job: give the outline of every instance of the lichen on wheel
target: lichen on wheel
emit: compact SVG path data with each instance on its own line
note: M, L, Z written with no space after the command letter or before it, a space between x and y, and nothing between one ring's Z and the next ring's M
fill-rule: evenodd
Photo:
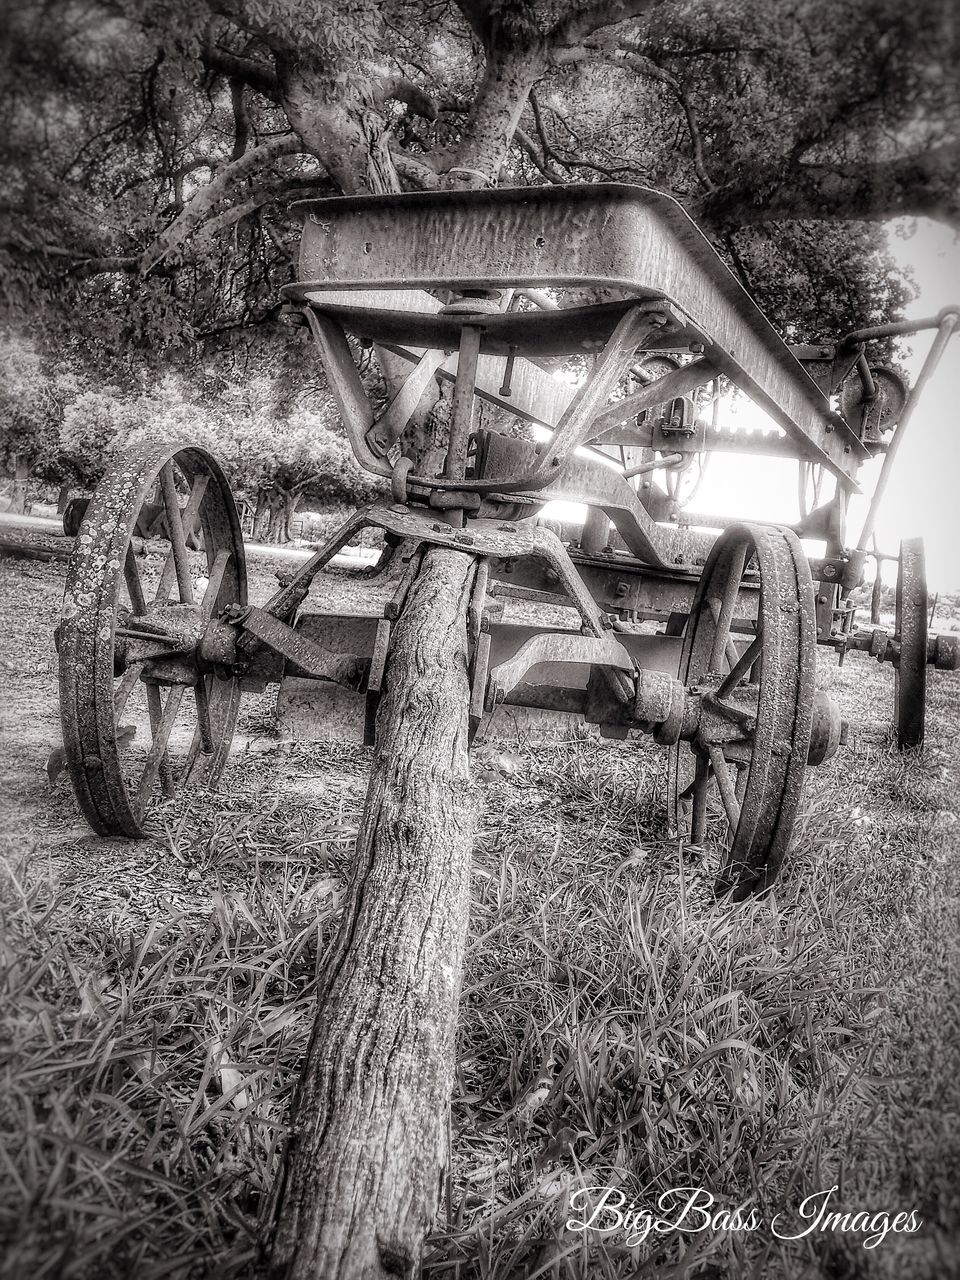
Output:
M769 888L775 880L791 840L810 746L814 705L816 627L813 582L799 540L790 529L743 524L732 526L717 540L707 560L684 633L679 678L700 705L696 733L671 747L668 777L668 816L672 831L689 844L720 853L716 892L735 901Z
M200 662L199 641L208 625L229 605L247 601L244 550L236 509L224 473L211 455L195 447L158 442L120 454L86 508L68 570L58 639L60 699L66 763L81 810L94 829L102 835L142 837L151 807L160 796L171 796L185 786L215 786L227 759L239 705L239 682L229 665ZM158 492L163 505L165 538L147 546L160 554L137 557L131 540L144 508ZM202 538L203 552L190 551L187 535L196 528Z

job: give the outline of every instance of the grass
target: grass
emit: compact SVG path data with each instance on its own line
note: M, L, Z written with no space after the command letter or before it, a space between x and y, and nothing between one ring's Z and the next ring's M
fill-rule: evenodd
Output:
M663 1276L840 1278L947 1275L960 1268L957 1176L960 1159L960 1033L956 1008L958 890L949 795L958 767L946 750L959 699L957 677L931 680L933 730L924 760L899 758L881 725L889 675L860 659L826 677L862 727L851 749L811 776L793 857L774 895L731 911L711 901L711 870L666 839L662 819L663 756L644 742L606 744L590 738L513 752L507 772L485 766L470 938L464 982L450 1162L423 1273L432 1280ZM109 911L80 877L55 887L39 853L7 871L0 898L0 1013L3 1084L0 1105L0 1231L9 1278L253 1276L292 1090L310 1026L319 959L334 926L362 794L363 752L333 747L296 747L297 777L347 776L348 786L315 788L294 804L272 787L270 754L234 763L218 800L168 804L151 851L187 905L147 913L116 891ZM764 1221L835 1182L844 1208L919 1209L925 1228L866 1251L857 1235L829 1232L786 1243L767 1230L668 1232L631 1246L623 1232L581 1234L565 1229L588 1187L616 1186L639 1209L673 1187L707 1187L720 1207L756 1206Z

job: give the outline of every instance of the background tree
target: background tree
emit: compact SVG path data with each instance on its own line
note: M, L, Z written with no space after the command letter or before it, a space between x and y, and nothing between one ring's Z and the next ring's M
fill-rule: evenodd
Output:
M347 4L254 0L118 0L56 5L30 0L6 13L3 161L7 171L1 268L6 303L18 317L45 315L105 358L208 358L212 349L274 340L278 286L291 278L297 219L288 206L296 196L445 185L612 180L648 183L674 193L700 222L775 321L813 337L894 311L904 296L890 281L881 233L866 221L908 212L958 220L957 31L950 0L904 6L891 0L800 0L788 6L730 0L605 0L583 5L486 0L352 0Z
M137 387L114 385L78 390L65 409L61 426L43 437L49 457L90 489L108 468L116 452L158 435L197 444L217 453L225 467L235 493L254 507L253 537L281 543L290 539L292 518L302 501L337 509L370 501L383 490L377 478L364 473L356 462L323 387L308 396L315 407L295 401L284 402L289 393L277 378L260 375L246 383L228 383L218 378L215 392L180 373L170 373ZM47 384L38 374L42 395L48 399Z
M235 489L254 506L253 537L259 540L285 543L292 535L291 521L303 502L326 508L357 507L384 492L379 479L364 472L355 461L329 398L320 399L318 408L296 405L286 414L277 413L270 388L259 381L248 387L237 385L226 390L222 422L217 432L216 447Z
M70 402L80 391L80 380L69 372L49 368L30 341L10 333L0 335L0 465L13 480L9 510L20 515L26 510L30 477L53 482L68 483L77 476L60 447L60 426Z

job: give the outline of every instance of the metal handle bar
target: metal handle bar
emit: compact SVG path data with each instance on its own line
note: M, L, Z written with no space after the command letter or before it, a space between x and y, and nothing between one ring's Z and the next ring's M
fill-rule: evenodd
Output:
M849 332L838 343L838 351L847 350L870 341L893 336L904 336L928 329L939 329L950 316L960 320L960 304L951 304L940 311L936 316L915 320L908 320L867 327Z
M861 562L875 527L880 506L896 454L922 392L932 376L952 335L960 323L960 307L952 306L942 310L936 318L917 322L903 322L856 331L851 337L891 336L895 333L904 334L926 328L936 328L937 332L928 352L920 373L911 391L883 461L881 471L864 522L853 559Z

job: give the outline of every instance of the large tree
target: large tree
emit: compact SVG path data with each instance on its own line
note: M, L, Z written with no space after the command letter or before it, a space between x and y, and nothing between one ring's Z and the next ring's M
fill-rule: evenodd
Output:
M16 7L7 2L3 84L5 187L0 259L6 301L18 316L46 317L83 336L87 354L108 361L119 350L145 358L230 342L254 327L265 337L277 313L277 287L292 276L297 222L287 208L297 195L443 186L612 180L646 183L670 191L687 206L774 319L798 337L895 312L904 295L889 277L875 220L904 213L960 220L956 23L951 0L904 5L897 0L797 0L792 5L733 0L600 0L582 5L526 0L178 0L32 0Z

